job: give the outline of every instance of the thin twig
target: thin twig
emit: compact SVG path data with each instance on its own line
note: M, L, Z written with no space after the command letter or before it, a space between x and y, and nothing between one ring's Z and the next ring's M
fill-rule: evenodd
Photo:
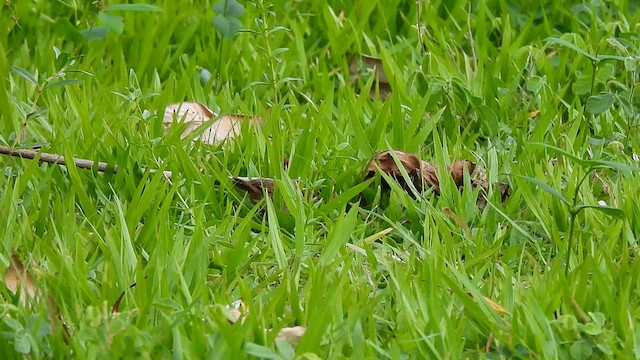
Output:
M66 166L68 162L63 155L47 153L39 151L24 149L14 149L0 145L0 154L27 159L36 159L40 162L62 165ZM116 173L119 169L118 164L114 165L110 168L108 163L104 162L96 162L92 160L77 158L72 158L72 161L77 168L86 169L90 170L95 168L99 172L106 172L110 170ZM163 174L168 180L172 178L172 171L164 171ZM147 169L142 169L142 173L148 171Z
M36 159L40 162L62 165L66 166L68 162L63 155L42 152L40 151L24 149L14 149L4 146L0 146L0 154L27 159ZM99 172L107 172L109 169L115 173L119 170L119 166L116 164L109 168L109 164L105 162L97 162L92 160L79 158L72 158L71 162L78 168L91 170L95 168ZM241 181L248 182L271 183L275 181L271 178L234 177L229 175L229 180L236 182ZM172 179L172 171L163 171L164 178ZM144 173L148 171L155 171L157 170L144 168L140 171Z

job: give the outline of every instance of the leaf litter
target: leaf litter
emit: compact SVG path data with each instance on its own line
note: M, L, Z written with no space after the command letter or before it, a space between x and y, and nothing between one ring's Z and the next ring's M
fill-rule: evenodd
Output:
M187 125L181 136L183 139L188 137L212 120L218 118L212 124L204 129L197 139L205 143L215 145L234 138L240 135L243 122L250 126L260 126L264 121L263 117L234 114L224 115L220 116L204 105L196 102L181 102L167 105L164 112L163 119L163 126L168 130L174 123L183 123Z
M390 176L405 190L412 194L410 190L412 185L420 193L432 189L436 194L440 194L440 183L437 166L431 163L420 159L416 155L397 150L387 150L374 155L372 159L367 166L365 180L372 178L380 171ZM490 187L486 177L486 173L474 163L468 160L461 160L447 165L447 170L458 189L462 190L465 182L465 176L469 176L472 187L481 187L483 197L478 198L478 206L482 208L486 205L486 195ZM509 194L509 186L504 183L497 183L497 187L501 195L501 200L505 201ZM403 171L407 174L411 184L408 183L403 175ZM388 189L389 185L383 180L383 188Z
M373 85L369 92L370 98L374 99L376 95L376 88L378 89L380 98L381 100L385 100L391 93L392 89L383 67L382 60L365 54L346 54L351 59L349 63L349 71L352 85L354 85L360 80L366 81L369 76L373 76L375 77Z

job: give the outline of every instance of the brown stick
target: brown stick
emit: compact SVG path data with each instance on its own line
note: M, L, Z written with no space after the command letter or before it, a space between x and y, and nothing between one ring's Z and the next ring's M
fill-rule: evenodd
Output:
M64 156L57 154L46 153L39 151L24 149L14 149L0 145L0 154L27 159L37 159L42 162L67 166L67 161ZM96 162L91 160L79 158L73 158L72 161L77 168L90 169L96 168L98 172L107 172L109 168L109 164L105 162ZM172 177L172 171L164 171L164 176L170 180ZM112 169L115 174L119 168L117 164L112 167ZM142 169L142 173L148 170Z
M40 162L62 165L67 165L67 161L63 155L47 153L33 150L21 149L14 149L0 145L0 154L27 159L34 159L38 158ZM79 158L72 158L72 161L77 168L88 169L93 169L95 166L99 172L106 172L108 169L108 163L104 162L96 162L91 160ZM274 180L270 178L259 178L237 177L230 177L228 178L233 181L242 181L249 182L255 180L267 182L273 182ZM163 174L167 179L172 179L172 171L164 171ZM113 166L113 173L117 172L119 168L117 164ZM142 168L142 173L150 170Z

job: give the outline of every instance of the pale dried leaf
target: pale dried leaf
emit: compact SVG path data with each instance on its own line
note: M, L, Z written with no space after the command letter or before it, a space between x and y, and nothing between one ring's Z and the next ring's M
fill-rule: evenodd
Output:
M240 135L243 121L246 122L250 126L255 126L263 124L263 118L254 116L234 115L225 115L221 117L209 128L203 132L200 138L203 142L211 144L216 144L223 141L228 140Z
M167 106L164 111L163 122L166 125L170 125L175 122L180 122L201 124L217 116L214 112L202 104L195 102L183 102L179 103L174 103Z
M381 59L376 58L368 55L360 54L359 55L347 54L351 59L349 65L349 70L352 84L355 84L362 77L364 73L372 72L375 77L375 81L369 93L370 97L374 98L377 90L382 100L388 97L392 90L384 69Z
M298 345L300 340L306 331L306 327L302 326L297 326L293 327L282 328L278 334L275 340L284 340L288 342L294 349Z
M228 305L224 308L225 314L229 323L234 324L239 321L243 323L245 318L249 311L244 303L241 299L235 301L230 305Z
M473 173L476 167L474 163L470 161L465 160L463 161L457 161L447 166L447 168L453 179L457 187L461 187L464 183L464 179L465 169L469 175Z
M382 60L371 56L362 54L356 55L348 54L351 56L351 60L349 66L350 75L352 76L352 79L358 79L362 74L362 68L368 69L374 72L376 79L376 81L382 84L390 84L384 70Z
M11 256L11 262L4 275L5 283L8 290L14 295L20 291L20 303L23 305L31 301L36 300L38 296L36 287L35 287L33 279L23 264L15 253Z
M187 126L180 137L186 138L208 121L219 116L202 104L195 102L182 102L168 105L165 109L163 123L167 129L175 122L182 123L186 123ZM248 125L253 126L259 125L263 123L263 119L260 117L239 115L223 115L208 128L201 133L198 139L209 144L216 144L226 140L234 138L240 134L243 122L247 122Z

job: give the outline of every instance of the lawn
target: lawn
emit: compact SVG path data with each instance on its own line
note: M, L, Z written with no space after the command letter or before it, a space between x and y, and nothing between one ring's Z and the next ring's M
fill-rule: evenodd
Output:
M37 159L0 155L0 269L5 286L0 286L0 354L5 358L98 358L441 359L565 359L640 358L640 191L640 94L640 7L635 1L379 0L173 1L121 4L109 1L7 1L0 5L0 143L7 153L19 151ZM67 165L48 163L41 152L60 155ZM235 127L227 133L212 125L223 123ZM189 105L201 122L184 115ZM74 158L92 160L87 169Z

